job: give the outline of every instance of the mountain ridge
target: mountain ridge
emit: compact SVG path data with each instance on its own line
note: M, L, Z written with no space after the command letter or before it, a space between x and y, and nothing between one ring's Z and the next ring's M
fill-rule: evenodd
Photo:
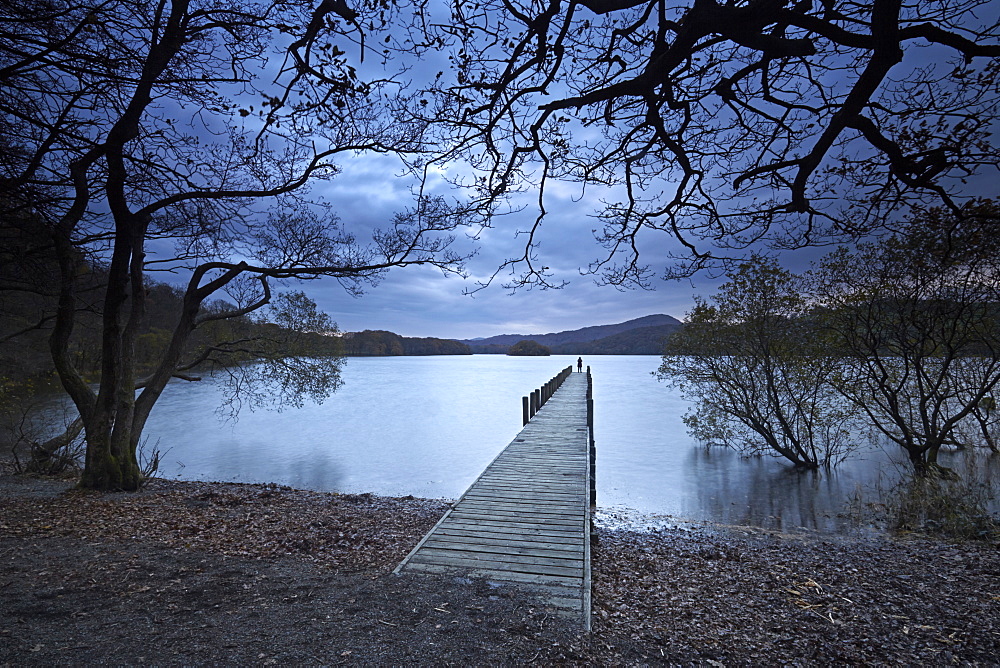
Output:
M574 342L558 345L551 348L553 354L587 355L662 355L666 341L673 332L680 328L683 324L671 325L673 324L641 327L621 332L589 342Z
M474 339L454 339L473 348L481 346L509 346L522 340L533 340L543 345L550 346L573 343L587 343L632 330L648 327L670 326L675 327L682 325L680 320L665 314L653 314L618 323L590 326L572 330L542 334L504 334Z

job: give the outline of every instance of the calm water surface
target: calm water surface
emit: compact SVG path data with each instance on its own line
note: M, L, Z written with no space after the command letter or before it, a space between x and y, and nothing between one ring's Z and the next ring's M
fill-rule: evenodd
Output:
M522 358L497 355L349 358L344 368L344 386L324 403L281 412L243 412L237 422L221 422L213 410L221 401L214 383L177 383L166 391L153 412L145 433L162 454L160 475L185 479L271 482L318 490L457 498L521 428L521 397L573 362L575 357ZM896 477L896 467L885 453L876 450L840 466L835 473L800 473L775 458L744 459L732 451L699 447L687 434L681 419L687 403L651 375L660 362L657 356L596 356L584 360L594 370L598 503L604 509L626 513L789 529L837 530L844 526L845 501L856 491Z

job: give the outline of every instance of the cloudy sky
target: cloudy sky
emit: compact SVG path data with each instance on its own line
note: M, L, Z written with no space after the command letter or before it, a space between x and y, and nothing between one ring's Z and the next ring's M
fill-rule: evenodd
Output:
M590 263L603 258L604 249L595 241L593 229L600 224L592 216L602 198L625 199L593 187L584 196L571 185L549 182L546 197L547 212L536 253L540 265L551 269L553 283L568 282L562 289L522 289L513 293L502 285L511 275L498 275L489 287L477 290L507 259L523 255L525 236L516 234L531 227L537 210L536 193L523 193L524 212L503 217L493 228L482 232L476 242L460 236L454 243L459 252L476 252L466 266L467 278L424 267L408 267L395 270L360 297L351 296L335 279L321 279L285 287L305 291L345 332L372 329L389 330L405 336L430 336L444 338L475 338L507 333L538 334L620 322L652 314L668 314L680 319L691 306L693 294L706 294L719 282L700 277L696 283L653 281L654 290L622 290L597 284L593 275L583 275ZM331 203L344 228L363 243L373 230L390 226L394 214L413 206L412 182L399 176L403 170L397 158L369 154L352 158L342 156L336 161L343 171L330 182L314 182L307 196ZM662 271L665 253L670 249L663 239L649 239L643 247L643 258L656 271ZM449 67L442 54L436 63L433 54L407 77L422 73L430 80L434 72ZM377 60L369 59L360 71L371 79L386 76ZM442 181L430 185L437 195L462 197ZM187 283L186 272L159 275L155 278L179 284ZM207 136L199 118L192 120L192 132ZM148 251L155 257L159 246L152 242ZM252 116L241 121L248 127L256 121ZM163 257L173 249L164 244Z
M508 276L501 275L487 288L468 294L497 270L504 260L523 254L524 237L516 234L533 223L535 193L525 193L526 211L497 222L496 227L485 231L477 242L459 237L454 244L460 252L476 251L476 256L466 266L468 278L444 274L434 268L410 267L394 270L378 285L367 289L362 297L352 297L333 279L322 279L288 287L303 290L336 321L341 330L385 329L407 336L431 336L445 338L474 338L506 333L544 333L614 323L661 312L681 319L692 304L693 293L705 294L715 282L700 278L698 284L655 281L655 289L620 291L612 287L596 285L594 277L580 273L603 252L592 231L598 223L590 217L600 205L601 192L593 188L582 200L578 191L553 182L548 188L546 202L549 212L544 223L537 255L542 265L552 268L553 282L568 281L568 286L557 290L521 290L513 294L501 285ZM345 229L362 241L374 229L388 226L394 213L412 206L411 182L398 177L402 166L392 157L369 154L361 157L337 159L343 171L330 182L315 184L309 194L332 204ZM450 66L443 52L437 57L432 53L406 73L406 78L433 78L434 73ZM645 257L655 269L662 269L661 255L667 250L660 240L649 240ZM363 77L375 78L387 76L377 58L357 64ZM461 196L438 182L436 194ZM381 44L381 33L370 36L370 43Z
M653 290L623 290L597 285L593 276L581 274L603 251L591 232L597 223L590 216L599 205L597 193L579 200L578 194L568 188L550 192L547 202L550 212L543 225L538 256L544 266L550 267L555 279L570 282L563 289L510 291L502 287L505 276L501 275L488 287L468 295L506 259L523 253L524 237L515 233L530 226L534 215L531 209L505 218L480 236L478 243L461 237L454 242L461 251L475 249L478 253L466 266L469 278L447 275L434 268L411 267L394 270L386 279L357 299L348 294L334 281L320 280L303 285L303 289L337 322L341 330L385 329L407 336L432 336L444 338L474 338L506 333L537 334L619 322L659 312L682 318L692 304L692 294L707 294L717 282L703 277L693 282L656 282ZM361 231L388 223L393 212L404 208L411 201L406 182L392 176L399 171L388 158L367 158L345 164L343 173L323 189L322 197L333 204L346 228ZM662 268L663 240L649 239L646 258L654 268Z
M384 282L360 298L353 298L334 285L316 283L305 289L334 319L342 330L385 329L407 336L432 336L444 338L473 338L505 333L537 334L573 329L596 324L608 324L656 313L665 313L681 319L689 306L694 289L688 284L663 284L654 291L618 292L614 288L596 286L590 277L572 276L570 285L559 290L523 291L512 295L496 285L474 295L463 295L463 289L472 286L469 282L426 269L411 268L396 271Z

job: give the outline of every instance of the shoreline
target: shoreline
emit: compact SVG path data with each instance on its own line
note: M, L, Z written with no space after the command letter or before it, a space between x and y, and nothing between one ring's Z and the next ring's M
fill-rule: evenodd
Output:
M922 538L884 538L790 534L698 524L647 531L598 528L594 540L593 633L586 635L568 626L519 589L461 578L390 575L392 569L447 507L444 501L295 490L277 485L154 480L139 493L93 493L71 489L71 482L0 474L0 665L111 664L455 664L570 663L584 665L820 663L994 663L1000 651L1000 553L995 542L954 544Z

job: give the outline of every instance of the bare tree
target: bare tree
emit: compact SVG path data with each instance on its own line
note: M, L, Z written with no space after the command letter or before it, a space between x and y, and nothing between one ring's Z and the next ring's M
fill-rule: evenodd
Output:
M90 0L86 2L3 0L0 16L0 129L6 148L1 158L4 218L27 214L41 220L59 266L49 348L58 376L80 413L87 446L83 487L135 490L142 480L135 453L150 411L171 378L187 378L198 363L246 348L238 337L203 351L188 350L192 331L249 315L272 302L275 283L333 276L351 290L378 279L387 269L422 263L456 271L461 259L449 251L450 232L464 222L466 211L422 189L421 155L436 142L429 125L404 112L413 101L388 70L369 64L370 80L363 80L355 67L368 49L364 40L401 16L410 21L406 8L372 5L351 9L343 2L195 0ZM411 206L364 243L307 189L341 171L335 159L367 152L399 155L412 170L416 196ZM171 270L189 276L177 322L159 362L147 377L137 378L136 342L146 303L146 280L150 269ZM107 269L103 294L99 384L95 390L78 370L70 353L80 300L81 273L97 264ZM321 393L335 386L335 369L327 368L310 389ZM230 306L212 306L221 294Z
M546 187L561 179L579 184L581 196L601 197L596 234L608 250L589 269L615 285L645 285L654 273L638 253L645 237L663 232L676 242L666 262L666 277L683 276L759 247L792 248L850 240L880 229L913 206L938 205L959 216L965 202L998 176L997 122L1000 117L1000 25L990 0L748 1L694 0L488 0L472 3L453 1L451 22L439 24L431 39L450 46L454 79L441 78L435 113L448 110L464 154L482 171L474 186L479 197L494 202L513 193L537 189L537 215L523 255L510 261L524 270L512 283L549 284L551 276L534 257L535 235L547 209Z
M729 279L709 301L700 300L687 316L684 326L670 337L657 377L679 388L693 405L683 419L694 436L707 444L721 444L748 455L778 455L803 468L827 467L844 459L856 445L861 425L857 419L859 412L838 394L830 382L841 362L820 337L818 327L805 316L808 303L802 291L802 279L779 267L774 260L755 256L729 273Z
M831 332L844 359L841 373L834 380L837 389L867 415L872 425L906 452L917 474L941 472L937 457L943 446L967 446L971 426L980 426L978 436L990 446L990 413L995 389L1000 382L1000 249L994 234L999 220L995 204L977 201L958 217L939 210L927 212L910 220L910 233L879 244L862 245L855 250L842 249L824 259L813 273L810 290L825 328Z

